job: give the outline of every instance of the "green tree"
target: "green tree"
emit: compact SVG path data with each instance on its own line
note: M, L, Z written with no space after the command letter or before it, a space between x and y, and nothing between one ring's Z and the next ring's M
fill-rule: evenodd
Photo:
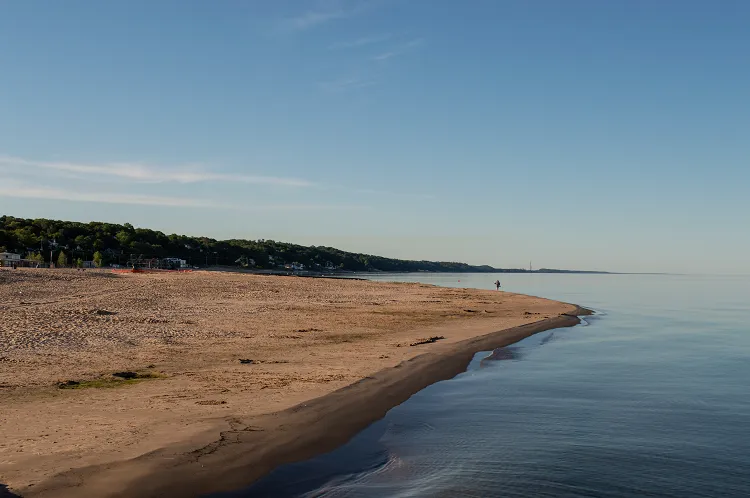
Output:
M39 245L39 238L35 235L30 227L24 227L26 228L16 230L15 235L17 239L22 247L33 247Z
M131 234L125 231L121 231L117 233L115 237L121 246L126 246L130 243L131 239Z
M93 260L96 267L102 267L103 265L103 256L101 252L97 251L96 251L93 256Z
M60 251L60 252L57 259L57 263L56 263L58 267L63 267L67 266L67 258L66 254L62 251Z
M84 250L89 250L93 245L93 239L91 236L79 235L74 239L74 243L79 247Z
M26 259L33 261L37 263L44 263L44 259L42 255L39 253L31 252L27 255Z
M75 261L75 266L78 268L82 268L83 266L83 261L81 258L77 258Z

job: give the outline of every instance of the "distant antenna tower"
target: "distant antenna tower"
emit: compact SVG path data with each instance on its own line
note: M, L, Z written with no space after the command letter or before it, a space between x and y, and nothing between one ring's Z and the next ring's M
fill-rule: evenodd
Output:
M532 267L532 263L530 259L529 268L529 272L533 272Z

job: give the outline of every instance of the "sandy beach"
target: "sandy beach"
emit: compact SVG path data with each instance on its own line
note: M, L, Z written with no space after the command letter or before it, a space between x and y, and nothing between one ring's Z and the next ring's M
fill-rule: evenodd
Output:
M0 270L0 484L22 496L185 496L242 487L282 463L303 459L334 448L425 386L460 373L474 352L510 344L540 330L577 324L577 306L505 292L442 288L419 284L393 284L353 280L263 276L234 273L208 272L116 275L105 271L45 270Z

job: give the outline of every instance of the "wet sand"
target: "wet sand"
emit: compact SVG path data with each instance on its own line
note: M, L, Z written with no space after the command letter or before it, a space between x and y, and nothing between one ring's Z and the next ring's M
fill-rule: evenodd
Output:
M442 288L423 285L217 273L115 275L95 271L1 270L0 285L0 483L25 496L186 496L243 486L280 464L301 459L332 449L425 386L461 372L475 351L509 344L540 330L577 324L575 305L501 292ZM121 383L110 375L123 370L146 374L149 378ZM81 382L84 389L59 389L59 382ZM445 337L437 342L410 346L431 337Z

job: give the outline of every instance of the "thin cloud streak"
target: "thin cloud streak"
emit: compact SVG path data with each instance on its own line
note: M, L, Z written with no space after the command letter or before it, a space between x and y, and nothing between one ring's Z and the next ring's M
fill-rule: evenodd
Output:
M386 60L397 55L399 55L395 52L386 52L373 57L371 58L376 61L381 61Z
M363 209L363 206L340 205L318 205L314 204L298 205L291 204L263 205L236 205L219 202L208 199L202 199L179 197L158 196L112 192L83 192L66 190L45 186L31 185L9 179L0 179L0 197L6 197L96 203L136 205L189 208L203 208L245 211L281 211L342 210Z
M103 166L86 165L63 162L38 161L0 155L0 196L124 204L133 204L192 207L208 207L226 209L249 210L248 206L239 206L192 198L149 196L131 194L74 192L50 187L40 187L38 182L49 178L51 173L56 178L78 181L80 185L123 183L140 184L171 182L185 184L212 181L242 182L242 176L210 173L163 171L136 165L114 163ZM386 197L407 197L415 199L433 199L434 195L414 193L399 193L363 188L355 188L337 185L313 183L302 180L278 179L271 177L243 177L254 181L258 178L281 180L283 185L295 187L307 187L313 190L339 190ZM294 210L313 210L362 209L362 206L313 205L275 205L252 208L255 209ZM342 91L374 85L376 81L351 78L331 83L331 91ZM40 179L32 181L19 181L9 179L20 175ZM128 166L136 166L124 173L119 170ZM2 175L12 175L4 180Z
M288 18L282 21L281 26L284 31L302 31L330 21L343 18L348 17L347 12L341 9L336 10L322 11L309 11L297 16Z
M0 156L0 166L13 167L23 171L24 168L41 168L57 172L105 176L136 182L153 183L173 182L180 183L223 182L237 182L241 183L290 187L312 187L313 183L303 179L218 173L202 171L197 168L167 169L156 168L136 163L112 163L96 165L65 162L31 160L9 156Z
M375 35L367 37L363 37L355 40L335 43L329 46L329 50L351 49L384 42L389 40L393 37L390 33L383 33L385 34Z
M0 196L20 198L102 203L178 207L220 208L229 206L216 204L211 201L187 198L120 193L97 193L69 191L45 186L27 185L5 179L0 187Z
M403 55L420 46L424 44L424 38L419 38L401 45L389 51L373 56L371 59L375 61L385 61L391 58Z
M315 28L331 22L349 18L363 14L365 12L381 7L384 2L383 0L318 0L313 3L313 7L296 15L290 16L283 19L278 23L277 28L282 32L290 33L299 32Z
M328 23L334 21L351 17L360 13L364 10L367 4L364 2L359 2L353 3L349 1L339 0L317 0L311 9L301 13L284 19L280 22L279 27L283 32L296 32L308 30Z
M354 77L356 78L346 78L327 82L323 82L319 84L322 89L331 92L342 92L344 91L373 86L377 84L377 80L367 79L362 79Z

